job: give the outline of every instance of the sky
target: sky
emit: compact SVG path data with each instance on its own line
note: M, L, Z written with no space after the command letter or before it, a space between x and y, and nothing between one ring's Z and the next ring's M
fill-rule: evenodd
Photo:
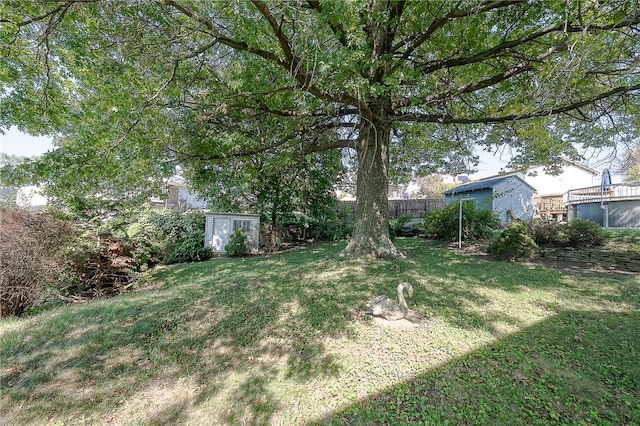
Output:
M53 149L50 137L35 137L22 133L17 128L13 127L3 135L0 135L0 152L8 154L30 157L39 155ZM473 175L473 178L479 178L490 175L499 173L501 167L505 167L508 159L502 160L490 154L482 152L480 160L479 171Z
M39 155L53 149L51 138L47 137L35 137L22 133L17 128L13 127L4 134L0 134L0 152L8 154L30 157ZM493 153L483 151L477 152L480 157L476 172L468 176L473 180L495 175L501 172L506 166L510 157L508 150L503 152ZM583 163L599 171L612 166L600 158L604 155L596 152L589 153L584 153L588 160ZM623 179L621 176L614 175L614 183Z
M0 135L0 152L7 154L21 156L30 157L39 155L53 149L51 138L47 137L35 137L22 133L17 128L13 127L11 129Z

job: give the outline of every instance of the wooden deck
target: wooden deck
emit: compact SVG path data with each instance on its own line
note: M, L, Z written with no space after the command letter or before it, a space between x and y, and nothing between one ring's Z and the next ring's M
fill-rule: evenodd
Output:
M600 186L595 186L577 189L568 191L566 195L566 205L572 205L584 203L605 202L628 199L640 199L640 185L636 183L634 184L615 184L609 185L604 189Z
M563 203L563 194L547 194L534 197L534 212L540 217L546 219L562 219L566 218L567 210Z

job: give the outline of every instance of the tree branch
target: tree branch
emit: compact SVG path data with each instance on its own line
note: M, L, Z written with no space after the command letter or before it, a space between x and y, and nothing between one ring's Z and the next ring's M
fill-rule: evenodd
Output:
M406 60L414 53L416 49L429 39L433 33L444 26L447 23L453 19L467 17L471 15L480 13L496 9L508 7L514 4L522 3L526 0L502 0L498 1L487 1L483 4L466 10L460 10L456 8L451 11L446 15L433 21L425 31L418 35L415 35L410 38L403 41L391 49L391 52L396 52L404 46L408 45L407 49L402 56L402 60Z
M348 47L348 41L346 37L346 32L343 27L340 23L336 23L328 22L330 28L334 34L338 39L338 40L343 46ZM311 7L311 8L315 10L319 13L322 13L323 9L322 5L321 5L320 1L316 0L307 0L307 2Z
M174 0L163 0L164 4L172 7L179 12L204 26L210 34L216 38L216 41L233 49L249 52L284 67L287 63L272 52L262 49L253 48L243 41L235 40L225 35L215 26L213 22L199 15L185 6Z
M640 84L629 86L620 86L610 90L586 99L565 105L560 107L540 110L524 114L512 114L503 116L485 117L469 118L455 117L449 114L426 114L414 113L398 115L392 118L391 121L408 122L429 122L443 124L481 124L500 123L530 119L545 116L557 115L574 111L586 106L593 105L600 101L615 95L621 95L640 90Z
M449 69L455 67L474 64L496 56L497 54L524 44L537 39L550 33L558 31L563 28L563 24L554 24L538 30L526 36L516 39L500 43L492 48L469 57L446 59L448 60L435 61L417 68L426 75L442 69Z
M263 49L253 48L244 41L236 40L224 35L211 20L204 18L175 0L163 0L164 4L173 8L189 18L198 22L206 28L208 33L215 37L217 42L238 51L245 51L260 57L285 69L298 83L300 89L308 92L318 98L325 101L348 104L357 107L365 114L373 115L366 104L351 96L345 95L333 95L323 91L312 84L311 80L301 69L300 65L301 61L295 56L285 35L266 5L260 0L251 1L265 18L273 30L284 53L286 59L282 59L274 53Z
M335 124L319 123L310 127L300 128L279 139L277 142L263 144L250 149L236 152L228 152L212 155L205 156L192 154L181 151L175 148L169 148L170 151L178 155L189 158L212 162L232 158L240 158L249 157L278 148L293 140L297 139L302 135L312 135L312 140L317 143L317 136L324 131L336 128ZM354 141L348 140L335 140L331 142L320 144L319 143L305 144L300 151L302 154L308 153L325 151L338 148L354 147Z
M453 88L432 96L425 98L419 105L428 105L445 99L449 99L467 93L471 93L498 84L524 72L532 70L534 62L540 62L554 54L567 49L565 42L558 45L550 47L546 52L531 60L522 62L506 71L480 81L469 83L461 87ZM410 99L406 99L397 106L406 106L410 104Z
M438 70L449 69L455 67L474 64L496 56L500 53L538 39L553 32L576 33L606 31L640 24L640 10L636 9L619 21L608 25L582 25L570 24L564 21L549 25L517 39L505 41L491 48L470 57L455 58L430 62L416 68L425 74L433 73ZM418 46L428 39L431 34L451 19L469 16L455 9L447 16L434 21L431 27L416 40L414 45L410 46L402 57L402 61L408 59ZM505 7L522 2L519 0L486 2L484 7L473 11L477 13L501 7ZM394 70L401 66L401 60L394 66ZM396 50L401 46L396 46Z
M137 125L141 121L143 113L164 91L175 78L178 68L180 61L176 60L173 65L170 77L166 80L158 90L150 97L146 99L144 103L139 110L136 118L127 128L124 134L111 147L112 150L124 142L124 141Z
M100 0L75 0L73 1L65 1L63 2L53 9L43 14L24 21L18 22L13 21L6 19L0 19L0 23L9 23L14 25L18 27L26 26L57 14L60 12L66 13L70 6L71 6L75 3L92 3Z
M306 91L320 99L332 102L344 103L358 107L364 115L372 116L372 113L367 104L354 97L344 94L337 96L327 93L312 84L312 79L302 70L301 61L292 51L290 44L281 27L277 22L271 13L267 5L261 0L251 0L254 5L266 19L275 34L287 60L279 64L286 69L294 78L298 83L301 89Z

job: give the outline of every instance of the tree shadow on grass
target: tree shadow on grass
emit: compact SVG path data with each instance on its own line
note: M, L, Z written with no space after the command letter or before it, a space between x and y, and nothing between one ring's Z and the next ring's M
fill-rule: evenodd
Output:
M291 419L279 417L286 408L288 393L303 392L309 381L339 375L344 365L325 347L326 338L351 338L353 319L362 303L376 294L393 294L398 281L415 281L416 290L412 302L416 308L467 330L482 329L492 322L521 320L503 311L484 309L493 303L490 291L503 291L515 295L530 289L549 289L560 286L561 273L530 274L520 265L493 266L471 262L463 256L413 240L403 243L411 254L407 260L372 264L334 260L342 245L324 245L276 256L213 260L205 263L173 266L156 272L156 279L164 284L155 290L45 312L27 322L19 331L5 332L0 341L0 410L15 419L14 424L38 424L57 421L77 421L150 424L170 421L198 424L197 413L218 413L219 418L203 418L203 423L291 423ZM450 401L439 382L423 391L421 398ZM529 280L525 287L513 277ZM354 410L366 409L365 402ZM414 398L406 403L419 404Z
M622 303L640 309L640 287L636 277L628 274L616 275L585 271L581 274L571 274L538 264L500 261L474 258L437 242L410 240L405 242L405 250L408 255L402 274L414 285L414 295L409 306L431 316L445 318L450 323L463 328L473 328L490 331L497 337L501 337L507 328L508 332L515 328L526 327L533 317L537 316L541 319L565 309L568 303L580 304L585 301L616 304ZM501 294L509 294L510 305L499 306L496 302ZM554 293L553 297L548 297L548 293Z
M638 424L640 420L640 339L640 313L586 312L575 311L563 313L416 377L356 403L314 423L318 425L333 424L486 424L499 425L562 424Z
M325 350L323 340L326 335L340 336L349 333L351 308L359 302L363 285L351 285L359 266L346 264L332 272L330 289L317 287L318 272L314 265L336 262L332 258L335 247L327 245L325 249L315 249L307 255L295 253L274 257L211 261L205 264L179 265L159 273L158 278L168 284L158 289L46 312L33 319L33 326L16 333L6 333L0 342L0 388L3 394L0 407L14 418L15 424L38 423L54 420L104 422L106 417L128 422L152 423L164 419L183 419L184 412L196 405L227 404L221 422L267 423L280 407L280 401L273 391L279 376L303 383L308 377L335 375L341 367ZM145 409L145 402L167 400L166 406ZM28 410L19 408L28 402Z

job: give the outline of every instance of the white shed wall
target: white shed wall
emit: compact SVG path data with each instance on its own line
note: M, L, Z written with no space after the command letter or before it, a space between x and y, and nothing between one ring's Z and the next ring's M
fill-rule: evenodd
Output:
M524 220L531 220L533 217L533 199L534 191L518 179L514 177L510 177L496 184L493 188L494 193L493 206L493 211L502 223L508 224L511 220L507 212L510 209L516 218Z
M259 216L255 215L225 214L207 214L205 228L205 247L211 247L215 253L224 253L226 244L227 244L231 235L235 230L234 225L234 221L249 221L249 232L244 234L247 236L247 246L250 253L257 254L259 247Z

